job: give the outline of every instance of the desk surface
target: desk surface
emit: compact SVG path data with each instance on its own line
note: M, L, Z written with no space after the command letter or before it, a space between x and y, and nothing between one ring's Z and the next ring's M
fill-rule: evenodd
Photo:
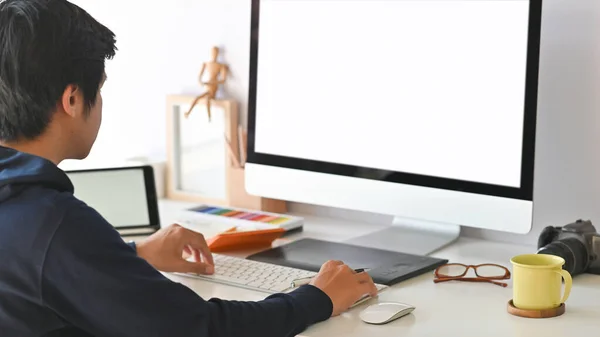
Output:
M381 293L379 297L350 310L342 315L310 327L301 336L311 337L324 336L367 336L371 337L386 336L525 336L557 336L597 334L597 330L600 326L600 276L590 275L581 275L574 278L574 285L563 316L549 319L525 319L507 314L506 305L512 294L512 279L506 288L484 283L451 282L434 284L431 272L398 284ZM509 261L512 256L533 251L535 247L524 246L461 238L458 242L434 254L434 256L465 264L498 263L512 269ZM309 237L338 242L384 228L380 226L326 218L306 217L304 231L289 238ZM266 294L176 275L166 274L171 279L186 285L204 298L219 298L231 300L254 301L263 299ZM412 304L417 309L410 315L383 326L371 326L360 321L358 315L366 306L379 301L394 301ZM162 200L160 207L162 223L169 224L177 218L177 213L190 204ZM203 233L208 237L213 234L211 228L189 228Z

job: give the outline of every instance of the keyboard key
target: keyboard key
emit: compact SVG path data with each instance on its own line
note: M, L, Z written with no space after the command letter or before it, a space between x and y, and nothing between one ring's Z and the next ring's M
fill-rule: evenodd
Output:
M260 288L261 285L263 285L263 282L259 281L254 281L247 284L248 285L254 287Z
M276 292L282 292L286 290L290 287L290 283L277 283L268 289Z
M203 278L212 279L233 283L245 285L248 282L234 277L233 277L221 275L216 276L206 275L199 275L197 276L202 276Z

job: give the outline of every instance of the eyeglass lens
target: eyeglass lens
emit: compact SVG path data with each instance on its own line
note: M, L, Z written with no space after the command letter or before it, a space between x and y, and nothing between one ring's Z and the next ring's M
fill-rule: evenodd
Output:
M501 277L505 275L505 270L499 266L489 265L483 265L477 267L477 274L481 277ZM463 275L465 272L467 267L460 265L451 265L453 264L443 266L438 269L438 273L440 276L453 277L457 277Z

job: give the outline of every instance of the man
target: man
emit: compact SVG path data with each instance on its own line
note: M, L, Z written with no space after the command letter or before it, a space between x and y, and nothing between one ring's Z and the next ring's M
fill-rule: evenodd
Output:
M212 336L293 336L310 325L341 313L364 294L377 294L373 282L366 273L356 273L339 261L327 262L311 283L289 294L277 294L257 302L240 302L217 299L205 300L187 288L166 278L158 271L212 273L214 269L212 257L202 236L175 225L165 228L137 245L128 245L98 213L73 196L73 186L65 174L57 166L62 160L86 158L94 142L101 122L102 100L100 90L106 79L104 62L115 55L115 39L112 32L97 22L84 11L64 0L4 0L0 5L0 336L138 336L195 337ZM181 257L186 252L195 257L195 262L186 261Z

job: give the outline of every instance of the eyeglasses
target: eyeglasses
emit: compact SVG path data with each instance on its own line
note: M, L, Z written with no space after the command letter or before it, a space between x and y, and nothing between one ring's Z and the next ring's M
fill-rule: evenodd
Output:
M503 287L507 287L507 283L496 281L499 280L503 280L510 279L511 275L509 270L505 267L500 265L493 264L467 265L456 263L451 264L446 264L437 268L434 273L434 283L450 281L484 282L492 283ZM469 269L473 269L475 273L476 277L465 277Z

